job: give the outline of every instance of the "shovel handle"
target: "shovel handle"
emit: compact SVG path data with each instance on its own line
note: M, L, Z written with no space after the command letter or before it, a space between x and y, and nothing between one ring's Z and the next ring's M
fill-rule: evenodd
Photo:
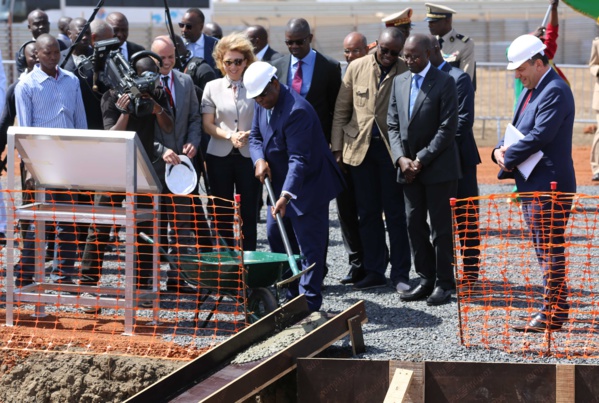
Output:
M278 225L285 248L287 255L289 264L291 269L294 276L300 273L300 271L298 267L287 235L285 229L282 218L280 213L276 213L275 217ZM265 176L264 180L264 184L267 190L268 196L272 206L275 206L277 201L275 198L274 193L269 177Z

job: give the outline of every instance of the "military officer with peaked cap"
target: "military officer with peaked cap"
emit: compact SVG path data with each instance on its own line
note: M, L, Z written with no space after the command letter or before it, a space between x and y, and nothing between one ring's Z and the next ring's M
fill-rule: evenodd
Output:
M396 27L401 31L404 36L404 40L407 39L410 34L412 27L411 17L413 12L412 8L407 8L399 12L388 15L382 18L381 20L385 25L386 28L392 27ZM374 54L376 52L377 40L368 44L368 49L370 54Z
M472 39L456 32L452 25L452 16L457 12L449 7L429 3L425 3L426 11L426 20L428 23L430 33L438 38L444 58L451 66L459 68L469 74L476 89L474 47L474 43Z
M401 31L404 36L404 41L409 36L412 27L411 18L413 12L412 8L407 8L399 12L384 17L381 21L385 23L385 27L396 27Z

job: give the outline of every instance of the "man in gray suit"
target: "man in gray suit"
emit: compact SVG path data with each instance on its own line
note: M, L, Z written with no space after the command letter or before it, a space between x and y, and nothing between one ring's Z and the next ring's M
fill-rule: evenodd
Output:
M196 155L201 137L201 116L199 112L199 103L193 82L190 76L173 69L175 65L175 48L169 36L158 36L152 43L151 50L162 58L161 80L174 117L174 131L170 134L159 131L154 140L155 154L158 158L154 166L159 177L163 182L163 188L168 189L164 180L166 164L176 165L181 163L180 155L185 155L191 159ZM189 197L164 197L161 203L161 243L166 244L166 229L167 221L175 230L175 235L180 238L175 244L196 244L190 240L191 228L191 205ZM191 291L182 281L176 278L177 274L169 271L167 285L169 291L182 292ZM170 250L176 253L181 251Z
M454 281L452 268L453 250L452 220L449 199L456 196L457 182L461 175L458 151L455 140L458 120L457 94L455 81L446 73L434 68L429 61L431 44L429 36L418 34L409 37L404 46L404 58L410 71L402 74L394 79L388 111L388 133L394 161L399 168L398 180L403 186L408 225L408 230L415 268L421 279L419 286L399 296L404 301L413 301L427 298L427 305L438 305L449 302ZM427 215L430 216L430 228L427 222Z

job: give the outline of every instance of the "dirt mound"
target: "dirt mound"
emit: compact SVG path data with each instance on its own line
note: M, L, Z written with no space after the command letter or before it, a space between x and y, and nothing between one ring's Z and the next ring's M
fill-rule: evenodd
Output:
M184 364L183 362L133 357L113 357L104 355L40 354L33 354L17 365L0 379L0 395L3 403L46 402L120 402L133 395Z

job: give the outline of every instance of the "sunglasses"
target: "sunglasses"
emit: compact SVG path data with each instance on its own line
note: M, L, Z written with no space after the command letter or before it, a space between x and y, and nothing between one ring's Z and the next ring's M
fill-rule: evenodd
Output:
M262 93L261 93L252 99L262 98L268 95L269 90L270 88L271 82L269 82L264 89Z
M223 63L228 67L229 67L234 64L236 66L241 66L245 60L246 59L236 59L232 60L224 60Z
M188 24L180 22L178 24L181 29L186 28L187 30L191 30L192 29L192 25L190 24Z
M291 46L295 44L295 45L300 46L304 45L307 40L308 40L309 36L302 39L294 40L286 40L284 41L287 46Z
M400 53L399 51L395 51L390 49L379 46L380 52L384 55L390 54L393 57L398 57Z

